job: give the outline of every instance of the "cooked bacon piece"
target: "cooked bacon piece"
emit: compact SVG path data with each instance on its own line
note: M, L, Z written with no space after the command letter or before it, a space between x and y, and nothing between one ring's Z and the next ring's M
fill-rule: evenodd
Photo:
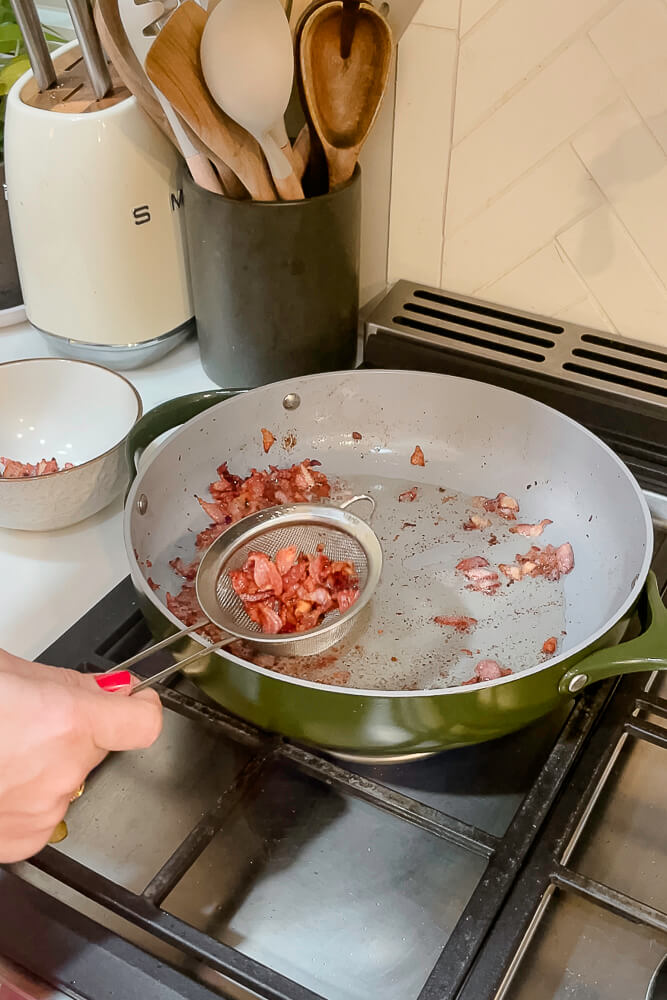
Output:
M342 613L348 610L356 600L358 596L358 590L351 589L337 591L336 598L338 604L339 610Z
M512 581L517 581L521 579L522 573L521 568L514 564L506 564L500 563L498 569Z
M263 449L265 453L268 453L276 440L275 436L266 428L261 428L262 439L263 443Z
M277 634L282 630L283 622L279 614L270 607L265 602L259 602L254 607L258 616L256 620L264 633L271 634Z
M471 627L477 624L477 620L471 617L463 616L438 616L434 618L434 623L444 626L451 626L461 633L466 633L470 631Z
M552 655L555 653L557 646L557 637L550 637L543 643L542 650L543 654Z
M518 502L512 497L500 491L495 498L489 498L482 496L477 496L473 498L473 505L489 513L496 513L503 518L507 520L515 520L519 507Z
M517 564L501 564L499 569L512 580L517 581L527 576L533 577L542 576L551 581L558 581L562 575L566 575L574 568L574 554L570 543L564 543L556 548L550 544L543 549L534 545L524 555L516 554Z
M489 562L484 557L478 556L467 558L459 561L456 566L456 570L460 571L466 574L473 569L489 566Z
M466 588L475 591L487 594L494 594L501 586L498 573L490 569L488 561L484 557L476 556L460 560L455 569L462 572L470 582Z
M399 502L412 502L416 499L417 495L417 488L416 486L400 494L398 498Z
M264 552L251 552L248 557L244 568L246 572L251 568L256 588L261 591L272 591L277 598L283 593L283 584L282 577L276 566Z
M200 551L205 551L226 529L227 525L223 524L212 524L197 535L196 540L196 548Z
M295 563L297 556L297 550L296 546L292 546L279 550L276 554L275 561L278 572L283 578Z
M567 575L574 567L574 556L572 547L570 543L566 542L557 547L556 552L557 564L561 575Z
M260 625L263 632L274 634L306 631L318 625L326 613L337 607L342 612L347 611L358 598L359 586L353 563L346 561L332 561L322 551L312 555L297 552L294 546L278 551L275 563L263 552L251 552L242 568L230 571L229 575L233 588L242 601L250 619Z
M172 560L171 560L169 564L175 572L188 581L194 580L196 576L200 560L198 559L193 560L190 564L185 564L181 558L178 557Z
M521 565L522 575L536 576L540 575L550 580L558 580L563 575L567 575L574 566L574 560L573 551L570 543L565 543L556 548L552 545L548 545L543 549L533 545L526 555L517 555L517 561Z
M219 479L208 487L213 501L198 500L215 524L230 524L236 522L246 515L275 505L308 502L330 496L330 487L326 476L315 468L316 461L307 460L283 470L273 466L262 472L255 469L244 479L229 473L226 462L217 469ZM204 547L198 542L198 548Z
M60 470L55 457L50 460L42 459L37 464L24 463L4 457L0 457L0 466L4 466L4 470L0 472L0 478L12 479L19 478L32 478L55 473L69 469L74 468L73 463L67 461Z
M473 676L467 680L462 682L464 686L497 679L512 674L512 670L508 668L504 668L498 664L498 662L492 659L485 659L478 662L475 667Z
M520 524L514 525L509 528L510 533L518 534L529 537L535 537L542 534L545 526L553 523L553 521L549 519L542 519L539 523L531 524Z
M354 431L353 430L352 435L353 440L358 441L362 440L362 435L358 431Z
M491 525L491 520L481 515L476 514L472 514L467 522L463 523L463 530L467 531L480 530Z
M203 500L202 498L197 497L198 502L214 523L221 524L226 526L232 523L232 519L231 515L225 513L218 504Z
M466 587L466 589L487 594L495 594L501 585L499 577L497 573L489 569L477 569L470 571L467 577L471 582Z
M411 465L415 466L419 466L423 467L425 464L424 454L420 446L418 444L415 448L410 460Z

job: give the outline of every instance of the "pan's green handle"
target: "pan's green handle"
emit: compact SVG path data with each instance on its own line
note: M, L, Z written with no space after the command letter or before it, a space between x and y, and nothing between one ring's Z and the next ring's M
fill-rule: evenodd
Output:
M667 610L662 602L655 574L649 571L646 583L644 632L637 637L612 648L599 650L582 660L564 674L559 683L559 691L563 694L571 694L581 690L589 684L610 677L626 673L640 672L656 669L667 669Z
M247 390L243 389L219 389L202 391L174 398L156 406L144 415L135 425L129 433L126 444L126 452L130 476L130 486L137 473L136 456L164 432L180 425L209 408Z

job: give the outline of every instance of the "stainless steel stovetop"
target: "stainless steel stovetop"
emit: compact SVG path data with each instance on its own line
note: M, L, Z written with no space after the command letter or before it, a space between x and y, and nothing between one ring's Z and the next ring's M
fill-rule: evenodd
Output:
M654 971L667 951L667 868L663 849L667 802L667 680L648 673L602 683L536 725L502 740L405 764L379 767L342 763L254 729L223 713L184 678L163 692L166 728L158 747L143 753L113 755L100 767L68 814L69 838L27 863L0 870L0 953L72 996L209 1000L213 997L351 1000L570 1000L643 1000ZM146 645L149 636L127 579L43 655L50 662L103 670ZM661 520L662 461L659 436L643 478L656 514L656 571L664 593L667 586L667 526ZM414 367L408 344L383 359L375 341L368 363ZM664 427L665 411L641 398L637 428ZM633 459L640 463L648 453L638 433L632 434ZM159 666L155 658L141 665L147 675ZM605 410L605 428L614 433L609 410Z

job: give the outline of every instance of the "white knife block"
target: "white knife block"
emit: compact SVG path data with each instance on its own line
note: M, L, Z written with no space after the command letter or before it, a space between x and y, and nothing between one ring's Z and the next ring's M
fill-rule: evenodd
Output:
M8 206L27 318L40 331L59 339L52 341L61 353L103 361L115 367L133 367L163 354L195 328L182 224L179 153L122 86L115 87L110 96L93 106L79 90L68 97L65 88L39 95L31 70L19 79L8 94L5 131L5 160ZM54 60L59 75L78 60L78 43L74 42L57 51ZM66 111L36 106L50 101Z

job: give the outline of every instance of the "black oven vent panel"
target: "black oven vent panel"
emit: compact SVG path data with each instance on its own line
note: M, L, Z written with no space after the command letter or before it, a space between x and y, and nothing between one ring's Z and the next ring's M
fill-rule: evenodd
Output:
M621 408L646 409L667 420L667 351L659 347L472 298L401 280L397 282L366 319L366 362L377 367L396 354L399 361L387 366L442 371L474 377L475 366L481 379L506 384L505 372L512 370L556 382L573 392L589 390L614 399ZM496 369L496 378L484 377L484 370ZM469 372L460 371L465 361Z

